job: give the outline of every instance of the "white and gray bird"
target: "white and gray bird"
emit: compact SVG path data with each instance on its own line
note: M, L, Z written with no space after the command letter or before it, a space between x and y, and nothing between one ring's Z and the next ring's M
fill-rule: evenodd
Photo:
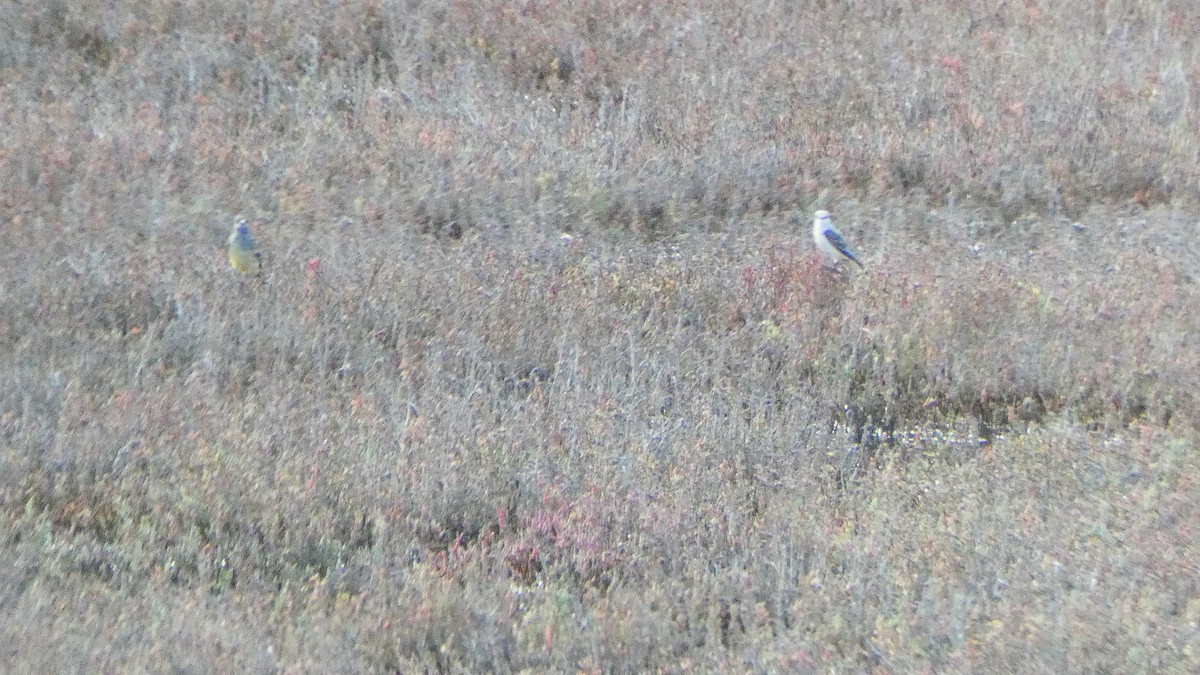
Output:
M835 266L841 263L845 259L849 259L863 269L862 264L853 252L842 235L833 224L829 212L825 210L817 210L814 217L812 233L814 241L819 251Z

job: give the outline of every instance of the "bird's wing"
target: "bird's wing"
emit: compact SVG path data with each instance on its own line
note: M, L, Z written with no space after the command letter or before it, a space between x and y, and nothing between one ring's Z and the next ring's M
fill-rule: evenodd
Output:
M842 254L862 267L861 263L853 253L844 239L837 231L827 227L823 232L824 237Z

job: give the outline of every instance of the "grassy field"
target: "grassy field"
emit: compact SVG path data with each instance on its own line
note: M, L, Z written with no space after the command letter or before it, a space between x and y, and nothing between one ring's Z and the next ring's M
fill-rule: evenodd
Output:
M1199 9L1186 2L715 2L346 0L338 3L19 0L0 6L0 664L4 672L1195 672L1200 670L1200 348L1197 223L1200 215ZM867 266L836 275L817 262L807 227L814 209L828 208ZM230 270L223 245L238 213L250 218L266 264L260 280Z

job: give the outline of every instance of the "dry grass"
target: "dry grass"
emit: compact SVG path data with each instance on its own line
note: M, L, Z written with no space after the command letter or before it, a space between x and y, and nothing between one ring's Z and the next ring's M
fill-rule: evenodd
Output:
M676 2L204 3L129 0L123 3L20 3L0 8L0 378L0 663L6 671L422 672L1197 671L1200 650L1199 487L1192 465L1200 425L1195 227L1200 198L1197 11L1182 3L924 3L844 2L802 9L758 0L729 6ZM825 205L864 255L867 272L836 276L817 265L805 233L788 219ZM262 282L235 278L220 250L235 213L251 216L268 265Z

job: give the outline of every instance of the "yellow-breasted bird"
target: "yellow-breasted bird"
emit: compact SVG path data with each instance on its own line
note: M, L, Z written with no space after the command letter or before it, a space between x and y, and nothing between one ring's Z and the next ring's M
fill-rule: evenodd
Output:
M228 258L231 265L238 272L250 275L260 275L262 266L261 254L257 249L254 241L250 234L247 221L244 217L238 217L233 231L228 238L227 246Z

